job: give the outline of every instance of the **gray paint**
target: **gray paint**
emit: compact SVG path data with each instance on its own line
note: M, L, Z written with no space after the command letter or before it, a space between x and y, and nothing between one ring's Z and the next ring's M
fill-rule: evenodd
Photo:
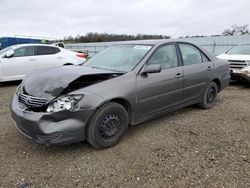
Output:
M211 62L183 66L182 60L176 41L142 41L138 42L126 42L126 44L149 44L154 45L148 53L132 71L122 75L97 83L82 88L72 92L69 94L83 94L84 96L78 104L79 108L76 112L58 112L54 113L34 112L24 107L18 101L18 97L15 93L11 106L12 116L17 124L20 131L40 143L50 144L67 143L85 139L86 127L95 111L104 104L112 100L119 101L128 111L130 124L134 125L161 114L200 102L207 87L211 81L216 80L220 83L220 91L226 87L229 81L229 66L227 62L216 58L207 52L203 52L211 59ZM26 78L21 87L29 88L28 92L35 96L47 97L51 100L55 97L55 93L49 93L50 90L66 89L68 85L78 77L96 74L111 73L105 71L93 69L93 70L80 67L59 68L39 74L34 73ZM158 73L148 74L142 74L148 60L158 47L171 43L175 44L179 55L179 66L175 68L165 69ZM53 134L59 131L63 136L55 140L40 140L37 135L42 134ZM43 84L45 80L47 86L39 88L39 84ZM46 80L52 80L48 83ZM44 88L50 88L48 91ZM68 73L64 72L68 69ZM40 77L36 78L37 74ZM57 82L56 86L54 82ZM175 76L180 75L180 77Z

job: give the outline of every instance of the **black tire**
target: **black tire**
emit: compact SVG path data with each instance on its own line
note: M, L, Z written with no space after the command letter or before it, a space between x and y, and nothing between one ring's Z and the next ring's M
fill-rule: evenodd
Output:
M127 131L128 127L128 114L125 108L121 105L115 102L110 102L100 107L102 108L98 109L92 118L88 125L87 132L87 141L93 146L100 149L105 148L111 147L117 144L122 138L125 132Z
M203 96L202 100L199 104L199 107L204 109L208 109L214 106L214 104L215 104L218 92L218 87L216 83L214 82L210 82L212 83L209 83L205 92Z

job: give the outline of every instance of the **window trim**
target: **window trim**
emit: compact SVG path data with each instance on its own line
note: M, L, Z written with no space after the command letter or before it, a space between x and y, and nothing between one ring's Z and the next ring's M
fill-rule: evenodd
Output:
M54 46L45 46L39 45L37 46L36 47L35 56L41 56L50 55L54 55L60 53L61 51L58 47ZM60 50L56 53L50 54L38 54L38 48L40 47L45 47L54 48Z
M142 67L141 71L142 70L143 70L144 67L148 65L149 62L155 53L162 47L170 45L174 45L176 53L178 66L166 69L162 69L161 71L168 70L182 66L181 63L180 55L177 48L177 43L175 42L168 42L170 43L165 43L158 46L150 56Z
M188 65L184 65L183 57L181 52L180 45L180 44L184 44L192 46L197 49L200 53L201 58L202 62L201 63L207 63L205 62L204 61L202 55L203 54L208 60L208 62L211 62L211 59L198 47L191 43L185 42L177 42L177 46L180 56L181 62L181 66L190 66ZM189 64L191 65L200 64L200 63L196 63L194 64Z

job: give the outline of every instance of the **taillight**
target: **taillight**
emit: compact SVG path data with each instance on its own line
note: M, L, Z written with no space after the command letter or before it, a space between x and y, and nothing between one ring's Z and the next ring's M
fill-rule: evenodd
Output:
M82 53L77 53L76 56L82 58L86 58L86 55Z

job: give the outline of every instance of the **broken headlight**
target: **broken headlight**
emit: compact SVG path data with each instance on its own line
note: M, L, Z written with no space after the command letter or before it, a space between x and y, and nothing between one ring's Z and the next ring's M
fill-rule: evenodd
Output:
M84 96L82 95L66 95L68 96L63 96L58 98L51 102L47 108L46 112L52 112L67 111L65 110L71 111L75 110L76 105L79 100Z

